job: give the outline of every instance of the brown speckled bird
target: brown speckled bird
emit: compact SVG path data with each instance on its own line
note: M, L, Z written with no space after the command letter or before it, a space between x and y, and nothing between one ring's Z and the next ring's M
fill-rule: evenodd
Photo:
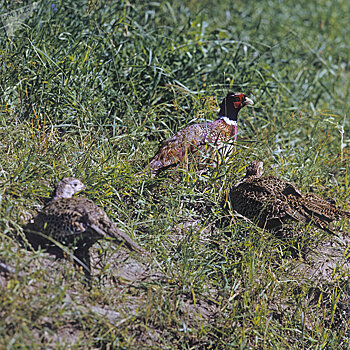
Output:
M245 178L234 186L229 193L230 204L232 209L257 223L257 226L268 229L278 229L282 228L283 224L292 221L299 221L306 224L310 223L327 232L334 234L329 224L333 221L343 218L350 218L350 212L339 209L326 200L314 194L302 194L294 185L287 182L274 176L261 177L263 170L263 162L259 161L253 161L247 168Z
M142 174L150 170L154 176L163 170L171 167L176 166L184 161L186 157L190 158L197 154L206 154L214 149L219 149L223 147L225 143L231 139L236 141L237 133L237 117L240 109L247 105L252 105L253 101L245 96L243 93L229 93L224 99L220 105L220 109L217 120L212 122L207 122L195 124L182 129L170 138L162 142L158 151L144 171L138 174Z
M25 231L29 233L30 241L40 245L46 246L51 242L44 239L34 233L39 232L61 243L77 247L73 254L86 265L85 272L89 276L90 264L89 249L96 241L104 237L111 237L119 244L124 244L131 250L148 254L124 232L115 226L107 216L105 212L90 200L83 197L73 197L74 194L86 188L83 183L77 179L73 178L65 178L59 182L52 198L30 223L25 227Z

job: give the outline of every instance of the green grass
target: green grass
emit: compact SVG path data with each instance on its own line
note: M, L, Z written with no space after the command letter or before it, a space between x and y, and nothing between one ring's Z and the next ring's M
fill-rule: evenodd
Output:
M10 38L2 27L0 34L0 258L25 276L0 277L0 348L16 349L73 348L249 349L341 349L349 347L348 269L346 241L350 226L342 224L344 236L339 240L313 228L297 227L284 240L224 211L221 205L229 188L243 176L247 164L254 159L264 159L265 171L291 181L304 191L313 191L336 202L342 208L349 208L350 194L349 142L350 70L349 1L248 1L200 2L162 1L158 2L98 1L55 2L56 12L49 1L43 0ZM44 204L58 180L65 176L80 177L88 188L84 194L104 209L113 220L154 256L150 266L134 255L130 267L119 255L119 248L108 241L94 245L94 281L90 291L82 282L82 276L69 259L56 261L46 253L27 250L19 243L23 238L22 226ZM199 177L193 170L164 174L155 180L145 176L139 181L134 174L142 169L157 149L158 143L186 125L205 119L215 120L217 105L228 91L241 91L255 100L255 106L241 110L239 118L239 136L235 156L213 165L210 173ZM134 264L159 277L138 279L131 283L120 276L122 270L131 271ZM0 8L2 14L29 4L4 0ZM332 258L335 262L322 276L316 271ZM338 249L338 257L328 244L331 240Z

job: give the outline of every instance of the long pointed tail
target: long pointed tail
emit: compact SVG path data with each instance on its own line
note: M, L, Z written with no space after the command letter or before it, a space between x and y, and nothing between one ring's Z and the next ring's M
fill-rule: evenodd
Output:
M304 209L308 211L329 222L341 219L342 218L346 218L350 219L350 212L337 208L334 204L314 194L307 194L304 198L303 205Z
M333 221L326 218L315 211L313 211L303 205L299 206L296 206L296 208L291 208L288 212L288 214L296 220L299 221L306 223L304 224L308 224L310 223L319 228L333 235L337 235L332 230L330 226L329 227L329 222Z
M114 225L106 232L94 224L90 224L89 226L99 234L104 237L108 236L116 239L120 241L125 243L128 248L132 251L137 251L144 254L148 255L150 254L135 242L122 230L118 228Z

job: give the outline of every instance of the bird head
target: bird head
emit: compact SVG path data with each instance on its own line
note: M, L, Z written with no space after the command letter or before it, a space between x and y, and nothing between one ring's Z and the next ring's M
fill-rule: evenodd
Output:
M258 178L262 176L263 172L263 163L264 162L255 160L250 163L250 164L246 169L246 173L245 177L254 177Z
M60 181L57 186L54 193L53 200L61 198L70 198L76 193L84 189L85 189L85 185L79 180L75 178L72 178L68 177L70 178L65 178Z
M240 109L246 105L252 105L254 104L252 100L244 95L243 93L238 93L230 92L223 100L220 106L219 116L222 117L227 117L232 120L237 120L237 116Z

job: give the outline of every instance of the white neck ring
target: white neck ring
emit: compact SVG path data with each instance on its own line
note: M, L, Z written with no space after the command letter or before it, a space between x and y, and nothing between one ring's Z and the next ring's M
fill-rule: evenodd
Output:
M224 120L225 123L229 125L232 125L237 126L237 121L232 120L225 116L221 116L218 118Z

